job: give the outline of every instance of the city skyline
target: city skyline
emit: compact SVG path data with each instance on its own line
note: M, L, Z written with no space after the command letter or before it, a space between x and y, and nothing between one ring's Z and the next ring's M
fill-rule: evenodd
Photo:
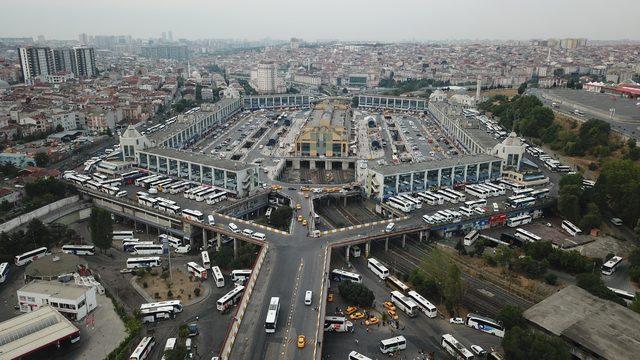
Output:
M9 1L4 4L0 18L2 35L8 37L45 35L46 39L77 40L79 33L100 35L105 34L131 35L137 38L159 38L163 32L172 31L174 39L228 38L254 40L268 38L285 40L294 37L312 41L327 39L368 41L514 40L579 37L595 40L640 40L640 30L633 16L640 10L640 3L627 0L615 0L616 6L603 7L601 2L569 0L558 3L550 0L522 3L494 0L479 2L464 0L442 3L401 0L391 4L379 1L352 1L347 3L330 0L310 10L301 11L305 4L284 0L265 2L253 2L242 7L229 3L204 4L193 0L182 2L178 5L168 1L138 1L134 3L118 0L97 4L73 0L62 3L39 0ZM29 14L29 21L24 21L24 8L36 8L40 10ZM610 24L614 18L616 26L596 26L598 19ZM140 26L140 19L144 19L145 26Z

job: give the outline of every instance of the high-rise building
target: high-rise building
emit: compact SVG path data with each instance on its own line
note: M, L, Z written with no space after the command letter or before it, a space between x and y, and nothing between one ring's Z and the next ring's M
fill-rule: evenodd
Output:
M79 34L79 39L78 39L81 45L88 45L89 43L89 38L87 34L86 33L83 33Z
M152 59L172 59L183 60L188 58L188 53L186 45L150 45L141 47L141 56Z
M97 76L97 69L95 63L95 53L94 48L84 47L77 47L72 49L75 59L75 63L76 67L72 68L72 72L79 78L89 78Z
M275 63L269 62L265 62L258 64L256 78L255 82L258 92L263 93L274 93L276 90L276 73L277 71Z
M172 31L168 31L168 40L169 42L173 42L173 36Z
M18 49L24 83L28 84L32 84L35 77L40 76L48 75L55 72L54 62L51 49L47 47L22 47Z

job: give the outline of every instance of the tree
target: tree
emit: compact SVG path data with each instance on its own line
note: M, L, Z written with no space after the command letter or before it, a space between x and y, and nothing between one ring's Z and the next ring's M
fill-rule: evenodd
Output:
M514 360L527 360L534 359L557 360L569 360L571 357L567 345L559 337L547 335L532 329L527 330L517 326L506 332L502 345L507 359Z
M273 211L270 217L270 223L278 228L286 228L290 223L291 219L293 215L293 209L286 205L278 207L275 211Z
M27 230L24 235L24 241L35 248L40 247L49 247L51 244L51 240L49 231L42 221L36 218L30 221L27 226Z
M103 250L103 252L110 248L112 243L113 223L110 212L93 206L90 218L90 225L91 237L94 245Z
M45 167L49 164L50 158L48 154L44 152L39 152L34 155L34 159L37 167Z
M451 264L449 267L446 279L444 286L444 291L445 305L448 311L452 314L456 313L458 308L461 304L464 293L464 286L461 277L461 273L459 269L455 264Z
M562 216L570 220L576 223L580 216L580 205L579 198L574 195L561 194L558 199L558 210Z
M625 305L624 301L620 298L612 291L606 286L600 276L600 271L592 273L584 273L576 275L576 285L586 290L592 294L601 298L615 302L620 304Z
M637 313L640 313L640 296L637 292L636 295L633 301L629 306L629 308Z
M166 360L183 360L187 358L187 350L185 346L185 345L180 344L176 344L176 345L173 350L168 350L164 352L163 357Z
M527 88L527 83L525 82L519 86L517 90L519 95L523 95Z
M195 100L198 101L202 101L202 87L200 84L196 84L195 91Z
M341 296L348 302L357 306L366 307L372 307L375 296L369 288L362 284L349 281L342 281L339 285L339 291Z
M598 227L602 223L602 218L600 210L596 204L592 202L587 205L587 213L581 219L579 223L582 230L589 231L590 229Z
M521 308L515 305L506 305L501 308L497 316L497 320L499 320L507 331L511 330L514 327L522 327L526 326L526 322L522 314L523 312Z

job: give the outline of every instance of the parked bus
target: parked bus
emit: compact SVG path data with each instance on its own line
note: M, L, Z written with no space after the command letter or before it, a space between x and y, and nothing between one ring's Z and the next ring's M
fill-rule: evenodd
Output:
M209 194L206 199L207 204L211 205L227 199L227 193L223 191L219 192L217 192L213 194Z
M542 238L532 233L521 228L517 228L515 233L514 236L517 237L526 242L535 242L540 241L543 239Z
M436 193L440 195L447 201L453 204L456 204L458 201L458 197L455 195L451 194L443 189L441 189L436 191Z
M413 204L413 208L415 209L419 209L422 208L422 202L419 200L409 195L403 194L402 195L398 195L399 198L406 201L411 204Z
M145 303L140 305L140 309L141 311L145 309L151 309L165 307L169 306L173 308L174 313L178 313L183 311L183 307L180 300L168 300L166 301L157 302L151 303Z
M174 204L170 204L162 202L158 202L158 209L165 212L170 214L179 215L182 213L181 208L180 206Z
M206 186L201 185L196 187L188 189L183 192L183 196L184 198L193 199L192 194L196 192L200 191L208 187Z
M280 306L280 301L279 297L272 297L268 309L265 324L265 329L266 333L275 333L277 324L278 317Z
M615 293L617 296L621 298L628 304L632 303L635 299L637 294L627 291L610 287L608 287L608 289Z
M531 206L535 205L536 198L521 195L525 197L516 199L512 198L508 198L507 202L511 207L515 208L519 208Z
M205 200L207 196L214 194L216 191L216 189L212 188L208 188L195 194L195 196L194 200L201 202Z
M245 288L244 286L237 286L218 300L217 299L216 305L217 311L224 311L239 302L241 298Z
M4 283L7 279L8 276L10 272L10 268L8 262L4 262L0 264L0 284Z
M173 181L175 180L168 178L170 179L164 179L156 181L150 184L150 188L154 188L159 191L164 192L165 192L166 187L175 182Z
M207 278L207 270L195 262L188 262L187 264L187 268L188 272L192 274L195 277L200 279L201 280L206 280Z
M151 178L155 177L157 175L150 174L142 177L140 177L135 179L135 185L138 186L143 186L143 181L144 181Z
M95 255L95 246L91 245L62 245L62 250L64 253L76 255Z
M356 351L351 351L349 354L348 360L372 360L372 359Z
M369 269L373 272L380 278L383 280L388 276L389 276L389 270L380 262L376 259L372 257L368 259L368 265Z
M123 251L128 252L134 252L134 247L137 245L152 245L155 243L151 241L138 241L138 239L126 239L128 240L123 240L122 245L122 247Z
M621 263L623 259L619 256L613 256L613 257L603 264L601 268L601 273L604 275L610 276L611 275L615 272L617 268Z
M441 344L442 348L454 358L460 360L470 360L474 359L474 355L451 335L449 334L443 334L441 340Z
M533 218L529 215L525 214L513 217L507 219L506 225L509 227L516 227L527 224L531 223L532 219Z
M24 253L19 255L16 255L14 259L15 265L20 266L25 265L42 257L50 255L46 247L42 247Z
M380 347L379 345L380 350L384 355L391 352L396 353L397 351L406 349L406 340L404 336L398 336L393 338L385 339L380 341Z
M349 321L344 317L336 316L325 316L324 325L324 332L346 332L351 331L353 327L353 323Z
M176 248L177 247L182 246L182 241L179 239L173 236L165 234L161 234L157 237L159 238L159 242L162 243L167 242L169 246Z
M473 245L480 235L478 231L474 229L465 235L464 240L464 244L465 246L469 246Z
M244 269L240 270L233 270L231 273L231 281L235 283L235 282L242 281L246 281L250 278L252 271L253 270L245 269L247 270Z
M480 187L472 185L468 185L467 187L466 185L465 192L466 192L470 195L483 199L489 197L489 191Z
M133 253L137 255L162 255L163 253L163 245L159 244L142 244L138 243L133 246Z
M487 333L492 334L501 338L504 337L505 332L504 327L500 322L487 317L471 313L468 313L466 320L466 325L470 327Z
M480 199L476 200L465 201L465 206L469 208L483 207L487 205L487 200L485 199Z
M224 277L219 267L218 266L214 266L210 269L212 270L212 275L217 287L220 288L225 286L225 282Z
M427 192L419 192L421 193L417 193L417 197L428 204L429 205L437 205L438 203L438 198Z
M581 229L569 221L567 220L563 220L561 226L563 230L564 230L572 236L574 236L578 235L582 233Z
M147 359L152 350L155 345L155 339L152 335L148 337L144 337L138 345L130 356L128 360L142 360Z
M166 179L166 177L162 175L155 175L151 177L141 181L143 187L148 188L150 188L154 182L155 183L156 183L162 180Z
M182 216L187 219L193 221L201 222L204 220L204 216L202 212L201 212L197 210L185 209L183 210L182 211Z
M396 197L392 197L388 200L388 204L392 207L397 209L405 213L409 213L412 210L411 205L413 205L404 200Z
M385 279L388 285L392 288L402 292L406 292L410 290L409 286L408 286L401 281L395 276L394 275L390 275L385 278Z
M460 192L450 188L443 188L441 190L451 195L456 197L458 202L462 202L466 201L466 197L464 193Z
M413 317L417 316L418 307L415 302L398 291L391 291L391 301L400 309L405 312L408 316Z
M407 293L408 297L416 303L418 307L427 317L431 318L435 318L437 315L437 308L425 298L421 295L415 291L412 290Z
M142 268L151 267L156 267L160 266L161 262L160 257L141 257L137 258L128 258L126 263L128 269Z
M499 196L504 195L506 194L506 190L504 187L504 186L488 182L481 184L485 187L493 189L494 191L495 196Z
M184 181L176 183L175 183L168 187L169 193L172 194L176 194L180 192L189 188L191 183L188 181Z
M331 280L339 282L344 281L349 281L357 283L361 283L362 281L362 277L360 274L349 272L339 269L335 269L331 271Z
M169 351L175 349L177 338L168 338L165 344L163 356L162 356L161 360L166 360L165 354Z
M547 188L542 188L544 189L538 189L533 191L528 195L536 199L540 199L548 197L550 190Z
M528 195L530 194L535 190L531 188L525 188L523 189L514 189L513 192L515 196L522 195Z
M134 171L127 172L122 174L121 176L123 180L123 184L130 185L136 181L138 179L147 176L147 173L136 170L132 170Z
M141 205L147 206L149 207L156 208L158 204L158 202L155 198L149 197L138 197L138 203Z
M153 308L140 310L141 319L143 324L148 323L152 323L164 319L168 319L175 318L175 314L172 306L167 306L165 307Z
M202 267L208 270L209 269L211 268L211 264L208 251L205 250L201 252L202 263Z

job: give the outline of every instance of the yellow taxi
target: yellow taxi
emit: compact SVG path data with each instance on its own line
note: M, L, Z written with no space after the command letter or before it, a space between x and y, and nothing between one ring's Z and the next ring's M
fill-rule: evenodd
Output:
M395 307L393 303L389 301L385 301L383 304L386 309L390 310L395 311L396 308Z
M333 293L329 293L327 299L328 302L333 302Z
M303 226L307 226L308 225L308 221L305 219L303 219L302 224Z
M379 323L380 320L377 317L373 316L366 320L365 321L365 325L367 326L371 325L375 325Z
M300 210L301 208L301 204L297 203L299 204L296 204L295 208L297 209L295 210Z
M352 313L356 312L358 308L354 306L351 306L347 307L346 311L345 311L347 315L351 315Z
M297 217L297 221L299 222L303 221L303 217L302 215L298 215Z
M297 347L301 349L305 347L306 341L306 337L303 335L298 335L297 342Z
M394 310L387 309L387 312L390 317L394 320L398 320L398 316Z
M361 319L365 317L365 314L361 312L356 312L350 315L350 317L351 320L356 320Z

